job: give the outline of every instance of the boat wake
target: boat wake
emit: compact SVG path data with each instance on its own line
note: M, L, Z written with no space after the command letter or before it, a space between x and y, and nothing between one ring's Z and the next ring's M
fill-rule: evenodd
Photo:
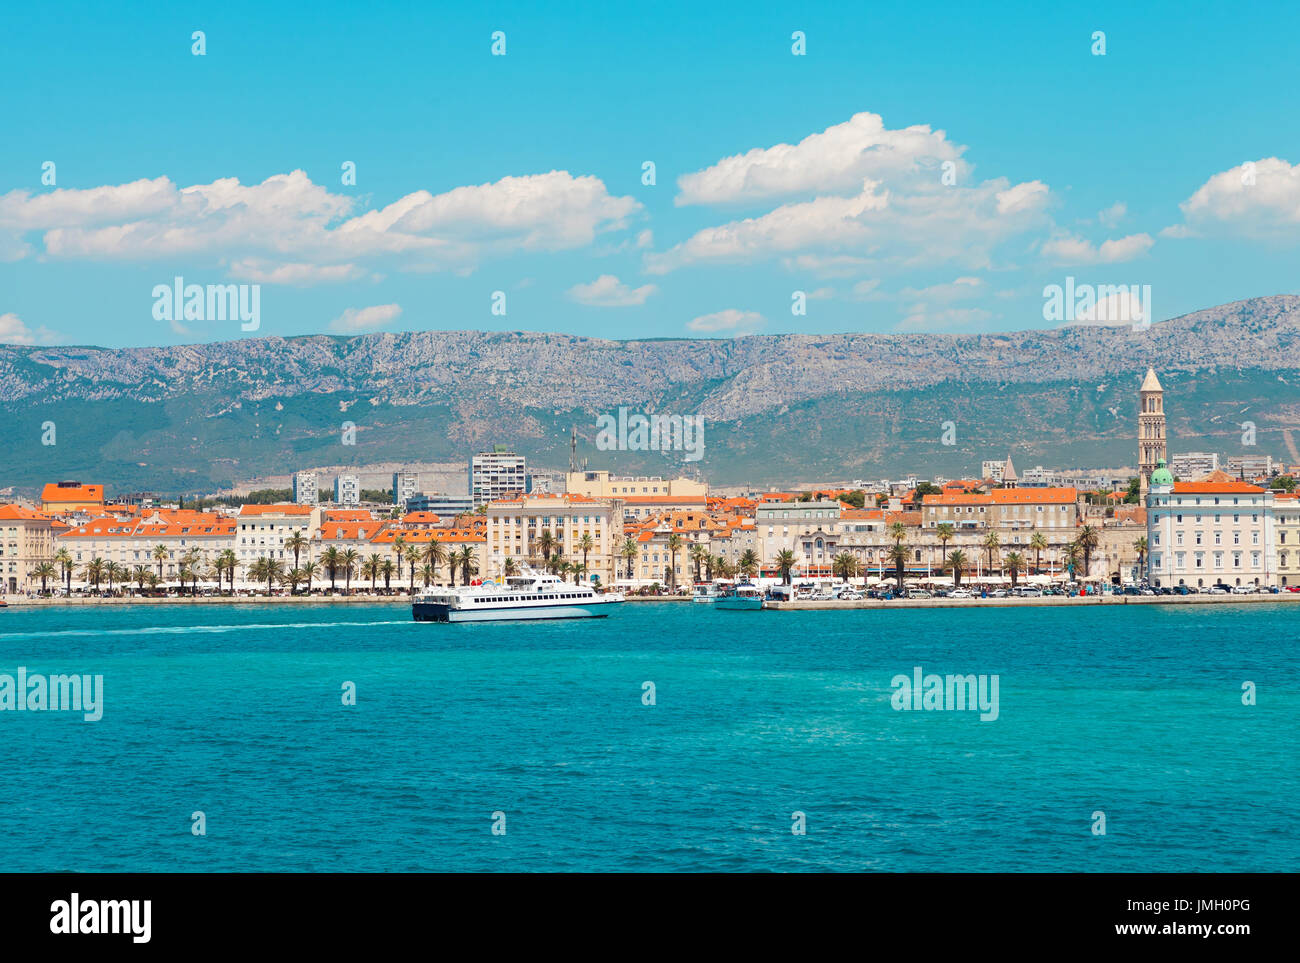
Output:
M408 620L386 620L369 622L322 622L179 626L158 626L127 629L86 629L9 633L0 633L0 641L14 640L28 638L55 638L142 635L163 635L197 633L218 634L237 631L303 629L326 629L340 627L362 627L413 624Z

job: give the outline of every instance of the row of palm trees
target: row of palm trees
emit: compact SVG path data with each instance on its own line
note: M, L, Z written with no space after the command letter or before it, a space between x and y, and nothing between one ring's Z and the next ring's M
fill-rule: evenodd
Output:
M302 562L301 551L310 543L296 533L285 541L285 546L295 554L292 567L277 559L260 557L247 567L247 577L255 583L265 582L269 593L275 585L287 585L295 595L301 585L310 593L313 579L329 579L331 593L342 578L346 592L350 593L353 575L369 581L373 592L381 578L387 591L394 577L402 579L402 561L407 561L408 587L413 592L417 577L425 587L438 580L439 571L446 565L454 585L458 569L465 585L479 571L474 549L468 545L458 551L434 540L420 549L396 538L394 557L388 558L375 553L363 558L357 550L328 546L317 561ZM156 572L146 565L127 566L95 557L81 568L81 578L97 592L134 584L142 593L146 587L155 590L163 583L163 563L172 553L167 546L159 544L150 553L157 563ZM183 593L188 582L191 593L197 593L199 581L211 580L233 592L236 572L241 565L233 549L222 550L208 566L201 551L193 549L179 555L176 576ZM33 576L40 579L42 595L48 591L48 582L61 578L69 595L75 564L68 550L62 547L50 561L42 562L31 571Z
M753 550L746 550L734 566L723 557L711 555L703 544L693 543L687 555L695 565L695 580L700 581L702 568L710 581L716 577L732 577L738 574L752 578L760 570L760 562ZM1100 532L1095 526L1085 525L1062 550L1062 566L1072 574L1079 570L1086 575L1100 540ZM1041 553L1051 547L1043 532L1034 531L1026 545L1034 553L1032 569L1026 556L1016 550L1001 556L1002 569L1007 573L1014 588L1021 572L1041 571ZM960 584L962 574L971 568L972 561L963 549L948 550L948 543L958 535L954 525L945 523L937 526L934 533L942 548L941 572L952 571L955 586ZM901 522L895 522L888 528L891 544L884 554L891 564L900 592L911 551L908 545L909 529ZM843 551L832 558L832 573L843 579L856 577L862 567L860 559L851 552ZM666 541L672 563L668 570L669 587L675 591L678 553L685 543L679 534L671 533ZM786 549L776 554L775 566L785 583L789 584L797 559L793 550ZM620 553L627 563L626 574L629 579L633 578L633 566L641 551L635 539L630 537L624 540ZM987 554L987 570L994 570L994 555L1002 547L997 531L989 531L982 541L981 547ZM1145 562L1148 550L1147 539L1140 536L1133 544L1141 567Z

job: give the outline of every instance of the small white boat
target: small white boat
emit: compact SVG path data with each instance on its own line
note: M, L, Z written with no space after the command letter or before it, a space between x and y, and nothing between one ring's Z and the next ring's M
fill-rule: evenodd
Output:
M625 597L620 593L597 593L589 586L570 584L553 575L529 572L518 576L508 576L498 582L460 587L430 587L419 592L412 600L412 613L415 621L464 622L598 618L607 616Z
M747 610L761 610L763 605L763 594L753 583L740 583L722 589L714 600L714 607L720 609Z
M717 597L719 590L717 585L713 583L703 582L695 583L691 601L698 603L713 603Z

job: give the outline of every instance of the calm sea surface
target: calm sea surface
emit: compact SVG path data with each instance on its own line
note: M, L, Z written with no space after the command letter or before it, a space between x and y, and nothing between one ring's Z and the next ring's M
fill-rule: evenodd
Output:
M1173 871L1300 870L1300 654L1297 607L1281 604L821 612L718 612L699 604L628 604L607 620L527 624L415 625L404 605L114 606L0 612L0 673L103 673L106 709L99 723L70 712L0 712L0 867L8 871L607 870ZM998 675L999 718L981 723L976 712L893 710L891 679L919 665L927 672ZM1245 681L1256 683L1258 705L1241 704ZM357 705L342 705L343 683L356 683ZM190 833L195 811L205 813L207 836ZM795 811L806 814L806 836L790 832ZM1105 812L1106 836L1091 833L1095 811ZM491 833L497 811L505 813L505 836ZM653 682L656 705L643 705L644 682Z

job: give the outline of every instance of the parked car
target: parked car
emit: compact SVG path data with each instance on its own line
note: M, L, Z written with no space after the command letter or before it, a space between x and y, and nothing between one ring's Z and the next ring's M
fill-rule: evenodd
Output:
M1008 592L1006 589L998 588L989 593L989 597L994 598L1004 598L1008 597Z
M1232 587L1231 594L1240 595L1255 594L1256 590L1256 587L1252 585L1240 585Z
M1036 587L1021 587L1016 590L1016 594L1024 598L1030 598L1043 597L1044 591Z
M964 589L955 589L949 594L948 598L963 599L969 599L973 598L972 593Z
M855 590L845 590L840 593L838 597L841 600L859 600L863 599L863 595Z
M1209 588L1209 594L1216 595L1225 595L1230 594L1230 590L1226 585L1220 584L1215 584Z

